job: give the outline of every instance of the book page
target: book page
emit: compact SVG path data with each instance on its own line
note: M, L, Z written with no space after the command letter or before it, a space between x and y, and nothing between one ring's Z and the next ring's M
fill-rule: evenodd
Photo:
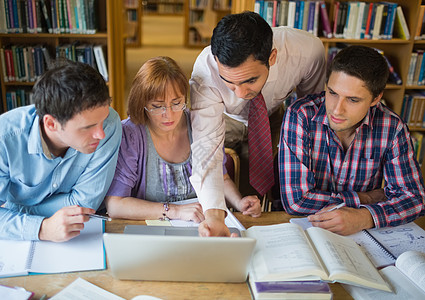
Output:
M66 242L60 243L45 241L38 241L36 244L32 263L30 271L40 273L55 273L105 269L105 259L103 245L103 220L95 218L91 218L85 225L84 229L80 235Z
M390 285L393 291L394 292L387 292L374 289L363 288L351 285L343 285L344 289L355 299L372 300L384 300L417 299L425 299L425 294L410 280L398 269L394 266L389 266L379 271L381 274Z
M390 290L385 282L382 278L379 273L358 245L354 241L347 237L341 236L324 229L316 227L313 227L306 230L326 268L329 274L329 278L334 281L342 282L376 288L386 290Z
M374 229L369 229L368 232L377 240L396 257L400 256L403 253L410 250L414 250L425 253L425 231L419 226L413 222L405 224L395 227L389 227Z
M375 267L379 268L380 267L392 265L395 263L396 258L382 249L378 243L363 230L357 233L347 236L356 242L359 245ZM314 226L308 220L308 218L291 218L289 222L300 225L304 230Z
M28 273L27 268L27 259L30 252L31 246L31 241L0 240L0 278L3 277L25 275Z
M327 274L324 271L318 258L306 236L302 229L298 225L287 223L265 226L254 226L248 229L245 233L246 236L254 238L258 241L255 247L250 269L250 276L254 276L257 281L289 280L305 276L310 276L311 281L313 279L327 278Z
M399 256L396 262L396 267L401 271L421 289L425 294L425 254L420 252L414 251L407 251Z

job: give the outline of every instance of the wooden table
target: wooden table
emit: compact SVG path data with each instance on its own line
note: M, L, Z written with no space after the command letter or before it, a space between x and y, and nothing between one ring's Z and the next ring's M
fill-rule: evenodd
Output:
M197 283L175 282L133 281L124 281L113 278L109 269L101 271L80 272L46 275L36 275L6 278L0 279L0 284L5 285L22 287L35 293L33 299L38 300L44 295L51 297L57 293L79 277L84 279L102 288L126 299L130 299L138 295L149 295L164 299L250 299L251 297L247 283ZM256 225L268 225L286 222L292 217L283 212L271 212L267 213L263 213L260 218L255 218L244 216L240 213L234 213L235 215L246 228ZM117 220L106 222L105 231L119 233L123 232L125 226L129 224L141 224L145 223L141 221ZM334 299L352 299L339 284L330 284L331 288L334 295ZM425 229L425 216L415 222Z

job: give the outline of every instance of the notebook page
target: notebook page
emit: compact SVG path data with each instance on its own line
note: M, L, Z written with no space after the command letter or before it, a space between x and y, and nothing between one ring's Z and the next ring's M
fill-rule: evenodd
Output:
M31 246L31 241L0 240L0 277L18 276L27 274L27 258L30 252Z
M425 253L425 231L419 226L413 222L405 224L395 227L388 227L376 229L371 229L367 231L377 240L396 257L400 256L405 251L413 250Z
M71 272L89 270L105 269L105 262L102 236L103 232L103 220L95 218L91 218L85 225L84 229L80 235L66 242L61 243L57 243L45 241L37 241L30 271L38 273L52 273Z

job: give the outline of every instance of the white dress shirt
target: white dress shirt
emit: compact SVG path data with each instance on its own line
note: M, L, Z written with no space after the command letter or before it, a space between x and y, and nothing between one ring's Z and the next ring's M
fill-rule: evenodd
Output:
M226 209L224 198L222 162L223 158L223 146L225 135L225 124L222 114L224 113L248 126L249 101L237 97L225 84L219 76L218 67L209 45L201 52L195 63L190 81L191 93L191 112L193 136L192 150L193 160L193 166L192 175L190 179L204 210L213 209ZM279 108L291 92L296 89L298 97L322 91L324 87L326 68L324 49L322 42L316 37L304 31L286 27L273 28L273 46L277 51L277 58L275 64L270 67L268 79L262 89L262 93L264 97L269 115Z

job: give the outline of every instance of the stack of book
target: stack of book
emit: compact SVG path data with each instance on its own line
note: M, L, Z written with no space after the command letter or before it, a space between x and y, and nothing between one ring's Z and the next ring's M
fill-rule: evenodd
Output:
M96 33L97 28L95 0L30 0L18 1L14 0L12 1L0 1L0 33L39 33L43 32L56 33L67 33L90 34Z

